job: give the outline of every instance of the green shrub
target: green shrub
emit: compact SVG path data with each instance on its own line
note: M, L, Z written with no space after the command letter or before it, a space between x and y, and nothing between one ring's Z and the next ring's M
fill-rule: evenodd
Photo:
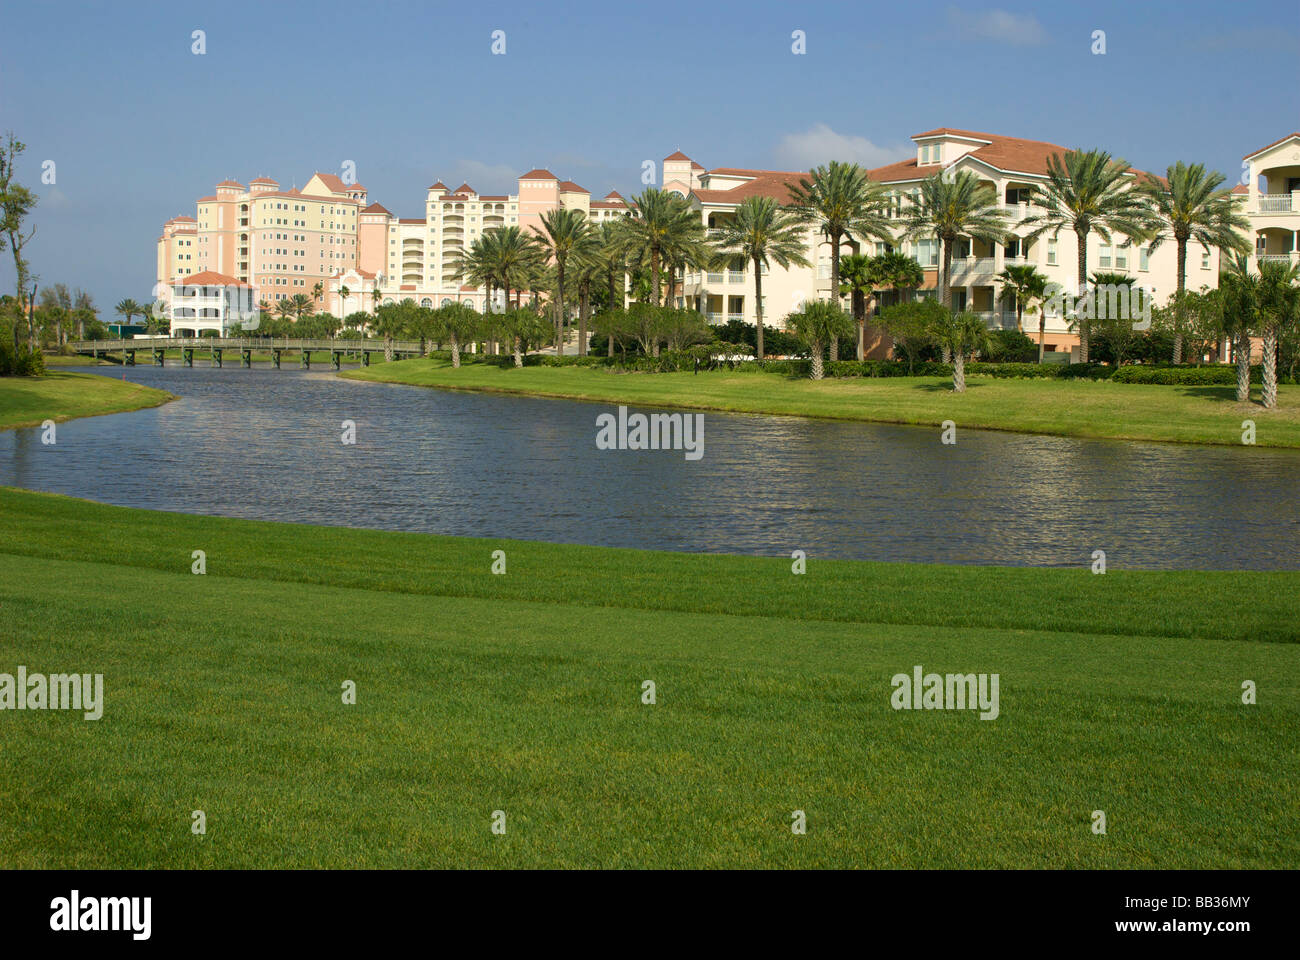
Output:
M8 340L0 340L0 376L42 376L46 372L43 356L39 350L32 351L25 345L20 345L16 350Z

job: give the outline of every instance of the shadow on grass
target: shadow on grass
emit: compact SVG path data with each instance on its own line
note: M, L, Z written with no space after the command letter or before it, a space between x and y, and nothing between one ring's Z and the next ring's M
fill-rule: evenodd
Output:
M1191 386L1175 387L1180 396L1237 404L1235 385L1206 385L1204 386ZM1255 406L1260 405L1254 401L1242 401L1242 405L1249 403Z

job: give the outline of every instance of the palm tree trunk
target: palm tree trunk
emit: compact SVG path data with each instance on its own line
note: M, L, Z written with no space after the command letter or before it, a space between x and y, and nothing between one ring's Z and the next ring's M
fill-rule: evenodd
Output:
M1079 297L1083 297L1087 290L1087 253L1086 246L1088 234L1076 232L1077 244L1078 248L1077 255L1078 293ZM1079 320L1080 356L1080 363L1089 363L1089 319L1085 317Z
M1263 367L1262 371L1263 393L1262 398L1263 406L1268 409L1275 408L1277 404L1277 371L1276 367L1278 335L1279 330L1277 321L1270 321L1264 329L1263 344Z
M840 271L840 250L839 235L832 236L831 265L831 303L838 307L840 303L839 275ZM838 346L839 336L832 336L829 349L829 360L835 363L838 359Z
M460 351L459 347L458 336L453 332L451 335L450 340L453 368L460 368Z
M1042 365L1044 358L1045 317L1045 306L1040 304L1040 316L1038 346L1038 363Z
M1248 335L1244 330L1237 334L1235 346L1237 365L1237 381L1236 398L1238 402L1247 402L1249 398L1250 356L1250 344Z
M660 284L660 270L659 251L654 248L651 249L652 295L652 305L659 306Z
M590 301L590 281L584 281L580 289L579 338L578 355L587 355L587 325Z
M824 348L823 344L818 341L814 341L811 345L811 379L816 380L821 380L824 376L824 369L823 358Z
M513 360L515 368L520 368L523 366L522 345L521 337L518 335L513 336Z
M953 360L954 392L959 393L964 393L966 389L965 368L965 356L963 350L959 350L954 353Z
M556 353L557 357L563 356L564 320L564 262L557 262L557 290L558 298L556 324Z
M758 257L754 257L755 300L756 330L756 359L762 360L764 356L764 327L762 305L761 261Z
M950 238L946 237L941 238L942 248L940 283L940 300L949 312L953 310L950 282L954 237Z
M1177 238L1175 321L1175 331L1173 344L1172 363L1177 364L1182 363L1183 353L1183 310L1182 297L1185 291L1186 283L1186 252L1187 242L1185 238Z

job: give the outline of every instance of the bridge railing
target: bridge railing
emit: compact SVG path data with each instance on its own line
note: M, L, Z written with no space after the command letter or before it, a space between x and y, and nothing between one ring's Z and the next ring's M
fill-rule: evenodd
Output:
M149 351L156 349L173 349L286 350L334 351L353 352L382 352L387 348L384 340L261 338L143 338L141 339L85 340L69 341L68 346L75 352L115 352L125 350ZM393 351L403 353L418 352L422 349L420 341L393 341Z

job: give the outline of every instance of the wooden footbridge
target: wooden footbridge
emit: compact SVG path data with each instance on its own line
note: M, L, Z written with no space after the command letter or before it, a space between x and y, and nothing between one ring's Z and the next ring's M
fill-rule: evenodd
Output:
M363 366L370 366L371 356L420 357L428 344L417 341L394 341L390 344L381 340L255 338L205 338L160 338L70 341L68 346L77 354L133 366L137 365L137 353L150 357L154 366L163 366L167 351L180 352L179 360L185 367L193 367L196 353L212 367L222 367L225 354L239 353L241 367L251 368L254 354L268 356L274 369L279 369L283 358L297 355L300 368L310 368L312 353L330 353L332 369L338 370L345 358L358 358Z

